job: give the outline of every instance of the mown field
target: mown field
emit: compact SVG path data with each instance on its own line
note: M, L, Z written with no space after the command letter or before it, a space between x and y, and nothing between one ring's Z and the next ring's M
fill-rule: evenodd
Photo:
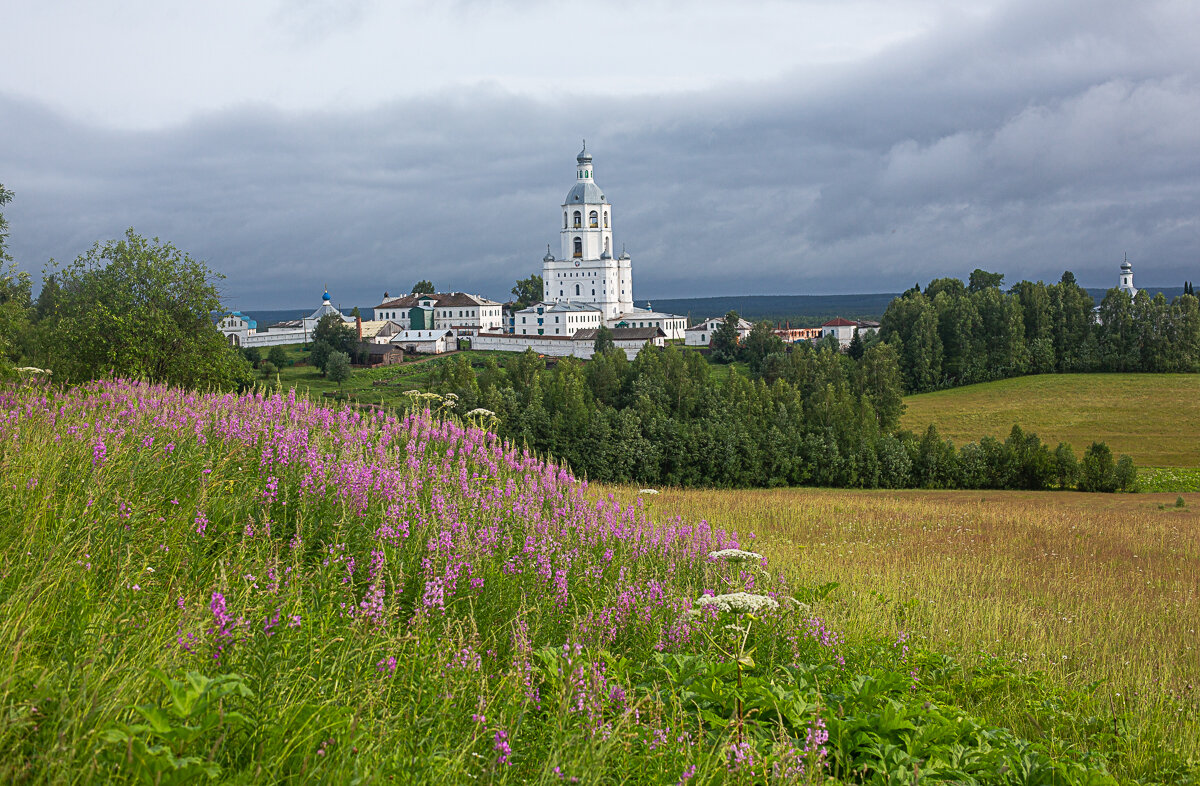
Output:
M806 489L715 491L665 489L650 502L656 515L706 519L713 525L757 534L756 545L774 565L813 583L838 582L822 607L832 624L852 636L870 629L906 633L935 651L953 654L965 671L998 664L1013 670L1006 691L980 702L988 720L1015 728L1027 736L1057 738L1077 749L1097 748L1097 718L1106 745L1120 750L1130 775L1175 751L1185 758L1200 755L1200 494L1113 495L1036 492L849 491ZM631 498L637 492L623 489L618 496Z
M1092 441L1105 441L1115 454L1129 454L1139 467L1200 467L1200 404L1200 374L1065 374L1029 376L906 397L902 427L921 433L932 422L942 435L960 445L988 436L1004 439L1015 422L1051 445L1061 442L1069 443L1079 456Z

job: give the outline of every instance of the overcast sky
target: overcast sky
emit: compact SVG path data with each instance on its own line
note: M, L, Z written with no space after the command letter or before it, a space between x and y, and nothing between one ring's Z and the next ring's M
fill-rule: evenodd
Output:
M66 261L127 228L170 241L223 273L226 305L242 309L315 306L326 282L336 303L370 306L426 277L443 290L467 290L504 300L515 278L538 272L547 242L559 249L560 204L574 181L575 156L586 136L598 182L613 205L614 240L633 256L635 297L882 292L981 267L1019 278L1055 280L1068 268L1087 286L1111 286L1127 251L1139 285L1176 286L1200 278L1200 7L1194 0L946 0L557 1L527 0L211 2L8 0L0 27L0 182L16 194L8 208L11 251L22 267L38 274L50 257Z

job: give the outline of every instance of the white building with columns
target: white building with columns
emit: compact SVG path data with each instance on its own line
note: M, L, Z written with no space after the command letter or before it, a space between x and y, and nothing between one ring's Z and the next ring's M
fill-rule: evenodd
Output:
M624 250L618 255L614 253L613 229L614 219L612 206L594 179L593 160L585 145L577 157L576 178L561 207L560 253L556 256L548 246L543 262L544 301L516 314L516 333L521 334L522 317L530 334L546 335L545 312L553 310L558 303L597 311L604 324L612 328L660 328L667 338L683 338L687 326L685 317L635 307L633 302L632 259ZM592 327L593 319L575 315L572 320L583 327Z

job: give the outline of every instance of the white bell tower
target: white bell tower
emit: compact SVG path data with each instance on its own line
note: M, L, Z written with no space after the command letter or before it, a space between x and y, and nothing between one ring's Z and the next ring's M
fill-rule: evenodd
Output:
M1127 253L1121 267L1119 289L1127 294L1132 298L1136 295L1138 291L1133 285L1133 276L1132 265L1128 260Z
M586 151L586 141L578 156L575 182L562 205L562 217L560 234L561 250L558 259L548 252L543 262L544 296L547 301L575 302L592 304L603 311L604 319L610 319L632 308L631 259L624 252L619 260L614 256L612 234L612 209L601 189L595 184L592 155Z

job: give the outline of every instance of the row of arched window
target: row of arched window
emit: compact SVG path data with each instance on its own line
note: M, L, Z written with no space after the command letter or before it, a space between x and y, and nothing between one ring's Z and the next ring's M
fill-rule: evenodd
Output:
M597 211L590 211L588 219L590 228L599 228L599 217ZM582 217L581 211L576 210L573 214L573 228L583 228ZM606 210L603 217L604 228L609 228L609 217ZM564 229L568 228L568 215L564 211Z

